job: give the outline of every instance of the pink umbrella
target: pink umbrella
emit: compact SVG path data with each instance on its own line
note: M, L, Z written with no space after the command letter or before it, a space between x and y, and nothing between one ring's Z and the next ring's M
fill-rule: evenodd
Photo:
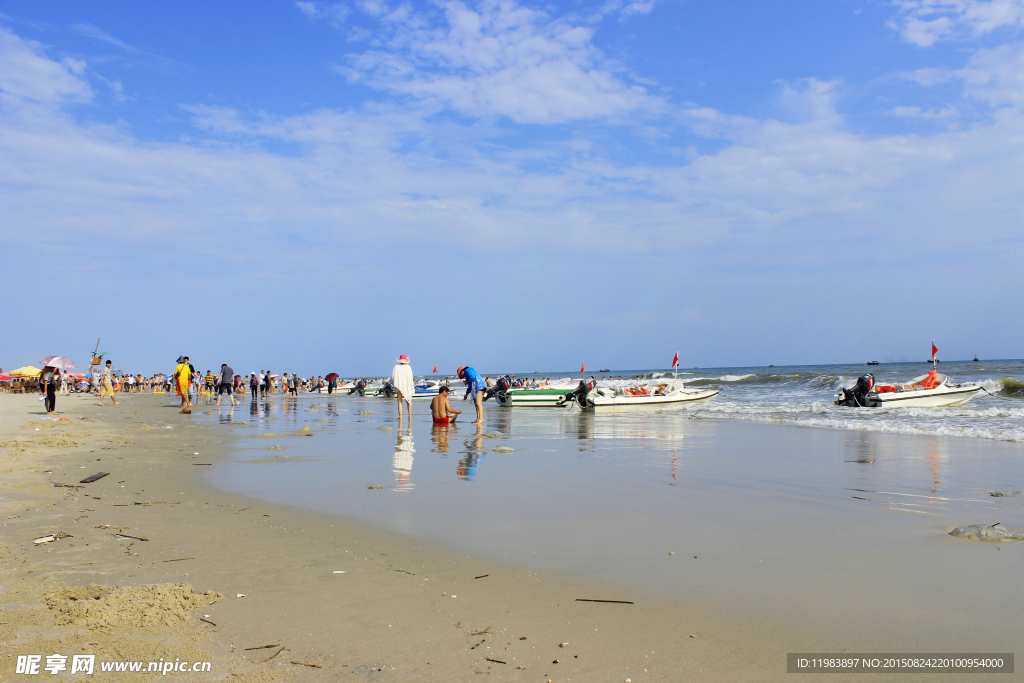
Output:
M39 361L42 365L62 369L73 369L78 367L75 362L65 357L53 355L55 356L49 356L40 361Z

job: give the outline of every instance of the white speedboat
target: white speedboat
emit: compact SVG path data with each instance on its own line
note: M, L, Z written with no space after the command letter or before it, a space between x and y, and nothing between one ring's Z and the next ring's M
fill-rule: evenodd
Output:
M942 407L960 405L970 400L984 389L980 383L953 383L947 375L931 371L924 375L920 376L905 384L874 384L869 392L863 395L858 404L867 407ZM842 402L843 397L853 397L844 388L837 397L836 405L850 405Z
M662 378L639 384L620 384L589 387L588 392L581 385L571 398L585 411L607 412L646 407L662 407L678 404L707 400L718 394L720 390L707 387L687 388L683 382L677 378Z
M431 398L438 395L442 383L432 380L422 380L415 384L413 398Z
M555 407L560 405L559 401L568 393L576 389L580 382L578 379L565 378L548 382L541 383L534 386L513 388L503 393L496 394L495 398L499 406L506 407Z

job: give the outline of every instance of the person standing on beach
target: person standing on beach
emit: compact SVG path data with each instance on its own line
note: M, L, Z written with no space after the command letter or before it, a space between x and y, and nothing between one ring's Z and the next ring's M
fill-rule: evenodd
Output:
M101 378L102 389L99 400L98 405L103 405L102 401L104 396L109 395L114 405L119 405L119 403L114 396L113 384L112 361L107 359L106 365Z
M51 366L45 366L41 372L40 377L40 393L44 393L45 398L46 415L54 415L57 387L59 380L59 371L55 368Z
M234 374L232 369L226 364L222 364L219 379L219 388L217 396L217 406L220 406L221 395L227 393L232 406L235 407L235 401L233 396L234 386L233 382Z
M268 397L271 392L272 382L272 378L271 374L269 370L266 370L264 378L264 396Z
M259 388L261 384L256 375L256 373L252 373L249 381L251 392L251 398L253 402L257 402Z
M191 367L188 361L188 357L179 357L179 362L176 368L174 375L178 395L181 397L180 413L191 413L191 402L189 398L189 391L191 376Z
M484 380L474 368L467 366L462 366L457 369L457 374L458 378L462 379L467 386L467 390L463 400L473 397L476 409L476 414L477 418L472 422L475 424L481 424L483 420L483 411L482 400L486 390L486 386Z
M402 420L402 404L404 399L406 404L409 418L410 426L411 424L411 399L415 393L414 384L413 373L409 364L410 360L406 354L401 354L397 361L397 365L393 368L392 379L393 384L398 393L397 399L398 403L398 418L400 423Z

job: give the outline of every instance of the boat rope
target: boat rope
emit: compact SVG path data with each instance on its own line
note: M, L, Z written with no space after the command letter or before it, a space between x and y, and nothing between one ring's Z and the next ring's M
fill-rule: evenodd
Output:
M989 392L988 390L983 387L981 387L982 391L994 398L996 398L1002 400L1012 400L1010 399L1011 398L998 396Z

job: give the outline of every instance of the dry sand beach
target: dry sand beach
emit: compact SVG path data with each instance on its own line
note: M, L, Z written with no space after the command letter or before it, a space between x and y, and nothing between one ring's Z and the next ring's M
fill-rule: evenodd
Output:
M411 539L344 520L233 496L206 486L197 471L220 458L224 434L173 411L166 396L128 396L117 410L74 397L63 400L64 421L41 420L36 397L6 397L2 400L4 508L4 680L12 680L17 654L96 654L98 660L211 660L212 673L169 673L183 680L478 680L481 673L503 680L555 681L620 680L776 680L785 677L781 654L807 642L809 636L722 618L643 595L611 593L608 586L527 571L433 549ZM97 674L115 680L139 680L147 674ZM66 537L37 546L32 539L62 532ZM635 604L577 602L576 598L628 600ZM89 485L78 481L102 470L111 474Z
M799 620L744 618L733 611L666 598L663 593L530 569L463 554L342 516L225 493L206 484L202 471L226 460L237 430L176 412L173 397L129 394L118 408L96 406L84 396L62 399L62 421L45 420L35 396L2 397L4 556L3 680L31 680L14 674L15 657L22 654L95 654L98 661L211 661L210 673L168 673L183 680L311 680L469 681L481 679L536 681L771 681L786 678L785 653L847 651L855 644ZM883 680L950 680L956 676L872 675ZM143 680L148 674L97 673L112 680ZM819 674L817 680L862 680L864 676ZM79 480L98 472L111 473L91 484ZM67 533L65 537L38 545L33 539ZM1019 588L1006 586L1013 601ZM630 602L582 602L578 599Z

